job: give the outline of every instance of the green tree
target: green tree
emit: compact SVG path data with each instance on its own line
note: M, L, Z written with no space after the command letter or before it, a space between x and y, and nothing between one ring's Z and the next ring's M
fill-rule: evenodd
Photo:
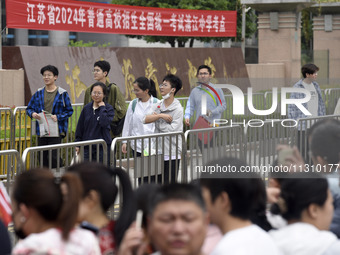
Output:
M226 41L230 39L238 41L241 39L241 33L242 7L239 0L233 0L229 1L223 0L161 0L163 1L155 0L112 0L112 4L128 5L135 6L155 7L164 8L184 9L203 10L237 10L237 38L223 37L187 37L165 36L144 36L128 35L126 36L134 38L143 39L149 43L156 42L165 43L169 43L173 47L184 47L187 45L192 48L195 39L202 42L212 42L210 41L221 42ZM246 16L246 37L250 37L254 33L256 29L256 18L253 12L248 12Z
M301 49L309 56L304 56L302 57L306 59L306 63L312 61L313 39L313 17L320 15L322 10L322 6L320 5L318 9L310 9L310 8L302 10L301 15L301 23L302 27L301 32ZM339 2L339 0L317 0L317 4Z
M302 29L301 30L301 44L302 50L306 50L311 49L313 36L312 23L312 18L311 13L309 9L306 9L302 11L301 16Z
M110 42L102 44L98 44L97 42L93 41L84 42L83 40L78 41L70 40L68 46L73 47L92 47L96 46L97 47L107 47L111 45L111 43Z

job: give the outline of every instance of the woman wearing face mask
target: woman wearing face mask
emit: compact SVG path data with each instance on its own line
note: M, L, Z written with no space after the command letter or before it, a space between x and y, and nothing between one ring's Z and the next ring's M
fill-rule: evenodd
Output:
M97 82L91 86L91 96L93 101L84 106L79 118L77 126L75 135L76 137L75 141L82 141L98 139L104 139L107 144L108 165L110 160L110 148L112 141L110 130L111 130L110 123L112 122L114 115L114 109L110 104L106 103L107 89L105 84L101 82ZM84 151L84 159L87 160L91 159L96 161L97 153L97 146L92 146L92 155L89 155L89 146L85 146ZM99 157L99 161L103 162L103 152L100 146ZM76 148L77 155L79 152L79 148Z
M154 134L155 130L155 123L143 124L143 118L146 113L151 109L152 105L156 104L160 101L157 98L157 94L154 81L150 79L150 80L144 77L138 77L133 84L134 88L133 92L134 92L137 98L131 101L128 108L125 119L123 130L122 137L133 136L137 136L150 134ZM130 146L134 154L138 157L144 152L142 151L148 151L149 145L149 139L144 139L142 149L142 140L140 139L135 142L133 141L130 142ZM127 143L123 141L122 150L123 154L127 153Z
M98 243L94 235L89 231L74 227L77 219L79 201L82 195L82 186L79 177L71 173L67 173L63 177L56 179L51 172L44 169L33 169L24 172L15 179L12 201L13 220L15 232L21 240L14 248L12 254L16 255L21 254L77 254L82 255L87 254L91 255L100 254Z
M143 117L143 123L155 123L155 133L183 132L183 108L178 100L174 98L176 94L182 87L182 81L175 75L170 74L164 77L163 82L160 86L160 90L163 100L157 104L153 105L151 110ZM164 156L164 183L176 182L177 174L179 166L182 147L182 141L180 136L175 137L173 136L170 143L170 137L168 135L158 142L158 153L162 153ZM163 182L161 175L157 175L157 182ZM155 181L154 177L151 181ZM164 151L162 150L164 145Z

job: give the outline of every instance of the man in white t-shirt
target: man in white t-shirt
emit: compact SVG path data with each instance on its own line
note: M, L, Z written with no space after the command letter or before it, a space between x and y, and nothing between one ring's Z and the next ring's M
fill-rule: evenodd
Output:
M237 174L247 165L242 161L235 158L224 158L210 163L207 169L213 169L217 170L213 172L206 171L201 174L200 183L203 195L212 223L216 224L220 229L224 235L210 255L238 255L242 254L249 255L273 255L280 254L276 246L268 233L258 226L251 222L259 222L258 215L264 214L266 198L264 184L258 175L251 173L247 173L242 176ZM228 167L234 171L227 172ZM223 169L226 171L217 171L218 169ZM261 211L261 204L263 207Z
M326 114L325 105L322 96L320 88L316 80L319 69L316 65L312 64L306 64L301 68L301 72L304 78L300 80L292 87L297 88L303 88L310 91L311 95L311 99L306 103L301 104L313 115L308 116L303 113L296 105L292 104L288 104L288 119L299 119L309 117L313 117L322 116ZM308 146L306 138L306 132L310 126L310 122L306 121L302 121L298 126L298 130L297 145L301 153L305 160L305 162L310 162L307 154L308 150ZM301 93L291 93L290 99L300 99L305 97L305 94Z

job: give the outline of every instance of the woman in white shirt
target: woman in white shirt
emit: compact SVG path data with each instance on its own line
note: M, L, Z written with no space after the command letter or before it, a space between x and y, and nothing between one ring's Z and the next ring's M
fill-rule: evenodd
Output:
M98 242L92 232L75 227L78 213L78 207L80 199L82 195L82 187L81 182L78 176L72 173L67 173L60 178L54 178L53 173L46 169L32 169L21 174L15 180L12 198L12 215L15 233L22 240L17 243L13 250L12 254L16 255L29 254L43 254L47 255L51 254L86 255L99 255L100 253Z
M292 174L291 178L285 179L281 184L281 193L277 203L273 205L272 212L277 214L281 214L287 221L288 225L278 230L270 231L270 234L278 247L284 255L308 255L310 254L317 255L340 254L340 242L335 235L329 229L332 220L333 212L333 201L331 193L329 189L327 180L315 174L297 174Z
M155 123L143 124L142 120L146 113L150 110L153 105L159 102L157 98L157 94L154 81L150 79L150 80L144 77L138 77L133 84L134 88L133 92L134 92L137 98L131 101L128 108L125 119L122 135L122 137L135 136L154 134L155 130ZM137 139L135 144L134 140L130 140L130 147L133 153L139 158L144 151L144 155L148 155L149 145L149 139L145 139L142 142L142 139ZM122 150L123 153L127 153L127 143L123 141Z

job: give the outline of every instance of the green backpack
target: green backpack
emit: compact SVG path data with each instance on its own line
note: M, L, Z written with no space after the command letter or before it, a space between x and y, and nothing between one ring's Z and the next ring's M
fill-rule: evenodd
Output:
M138 98L135 98L132 102L132 109L133 113L134 113L136 106ZM154 97L153 100L153 102L154 104L158 102L158 99Z

